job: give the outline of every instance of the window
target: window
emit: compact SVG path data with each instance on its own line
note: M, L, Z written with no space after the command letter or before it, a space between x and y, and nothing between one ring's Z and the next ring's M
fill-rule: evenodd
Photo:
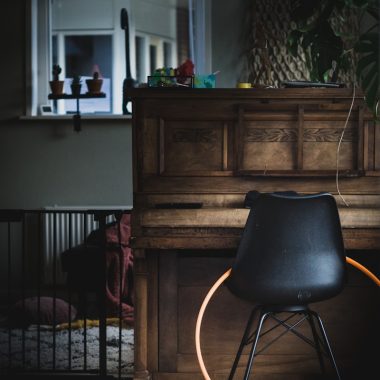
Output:
M53 34L53 42L52 46L53 56L53 62L60 62L65 69L65 74L64 93L71 93L70 84L74 75L80 75L82 80L81 94L85 94L87 90L85 80L91 78L93 72L97 71L103 80L102 91L106 94L106 98L94 99L81 99L80 104L81 112L88 113L112 113L112 88L111 84L112 72L112 40L112 35L108 34L99 34L94 31L89 35L87 31L84 35L77 33L73 34L59 33ZM62 101L55 101L55 108L60 113L76 113L76 99L71 99ZM57 53L62 51L61 56Z
M122 114L122 88L126 73L127 59L125 45L125 33L120 24L120 12L122 8L127 9L129 15L130 67L132 77L137 79L138 83L143 83L155 68L164 66L175 67L189 57L196 63L193 57L189 30L197 30L188 23L195 23L197 12L210 0L31 0L32 31L31 52L31 102L30 115L37 115L41 104L46 104L50 92L49 85L53 63L58 63L62 68L60 79L65 80L65 93L71 93L69 85L73 74L79 74L82 79L82 93L88 91L84 81L91 76L94 70L99 71L103 79L102 91L106 93L106 98L98 99L80 99L80 109L82 113L101 113ZM76 109L76 100L57 100L51 104L57 114L73 113Z
M173 48L172 50L173 45L169 42L164 42L163 45L163 62L165 67L172 67L177 66L173 64L173 58L172 54Z
M136 59L136 78L139 83L142 83L148 74L148 71L146 67L145 57L146 55L145 51L146 47L146 38L145 38L141 36L137 36L135 37Z

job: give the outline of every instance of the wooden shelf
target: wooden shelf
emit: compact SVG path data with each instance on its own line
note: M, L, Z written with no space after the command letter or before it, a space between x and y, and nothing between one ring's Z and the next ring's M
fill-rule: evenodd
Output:
M100 92L102 93L90 93L86 92L88 93L76 95L70 94L64 94L66 93L59 95L49 94L48 97L49 100L73 99L76 99L76 112L77 113L73 114L73 118L74 130L78 132L81 130L81 117L79 105L79 99L100 98L105 98L107 94Z
M101 92L102 93L90 93L80 94L79 96L71 94L66 94L66 93L59 95L49 94L48 97L49 100L69 99L79 99L98 98L105 98L106 96L106 94Z

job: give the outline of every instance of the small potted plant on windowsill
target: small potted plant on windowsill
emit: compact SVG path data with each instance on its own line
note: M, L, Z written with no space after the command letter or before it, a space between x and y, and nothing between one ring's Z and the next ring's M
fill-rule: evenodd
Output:
M98 71L94 71L92 79L87 79L86 82L87 87L89 95L90 94L97 94L101 93L101 89L103 81L103 79L99 78L99 73Z
M77 96L79 96L81 92L81 90L82 80L80 76L76 74L74 74L71 83L71 87L72 95Z
M61 95L63 92L64 81L59 80L59 74L60 74L62 70L60 66L58 64L54 64L52 70L52 80L49 82L52 94L55 95Z

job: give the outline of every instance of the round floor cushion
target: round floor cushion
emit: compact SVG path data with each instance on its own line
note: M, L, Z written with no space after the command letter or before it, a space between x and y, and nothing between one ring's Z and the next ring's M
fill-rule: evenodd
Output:
M77 310L73 305L70 309L70 304L60 298L46 297L31 297L19 301L11 307L8 319L11 325L23 327L33 324L50 325L55 325L67 322L76 318Z

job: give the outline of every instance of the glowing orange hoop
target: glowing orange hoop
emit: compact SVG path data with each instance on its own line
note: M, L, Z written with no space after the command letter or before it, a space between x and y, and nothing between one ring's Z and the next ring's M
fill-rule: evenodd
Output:
M200 340L200 330L203 317L207 306L209 302L213 295L222 283L229 277L231 272L231 267L221 276L219 278L210 289L205 298L204 299L197 317L195 333L195 343L197 356L200 367L205 380L211 380L204 363L201 351ZM376 285L380 287L380 279L374 275L374 274L361 264L354 260L346 256L346 262L350 264L356 268L361 271L373 281Z

